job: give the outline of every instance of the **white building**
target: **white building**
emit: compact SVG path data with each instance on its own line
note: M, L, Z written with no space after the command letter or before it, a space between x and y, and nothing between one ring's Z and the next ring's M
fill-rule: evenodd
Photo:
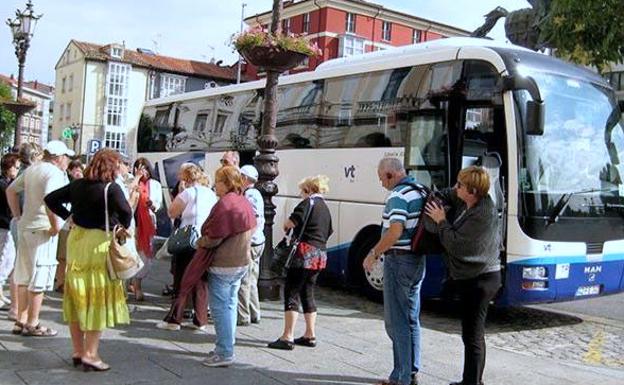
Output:
M136 152L136 130L144 101L148 99L197 90L236 82L236 68L209 63L157 55L146 49L129 50L123 45L115 44L101 45L71 40L56 64L56 90L52 138L56 139L61 138L62 131L68 127L77 127L79 134L75 148L78 153L87 152L87 144L90 139L100 139L104 146L114 148L132 157ZM66 139L70 146L71 140Z

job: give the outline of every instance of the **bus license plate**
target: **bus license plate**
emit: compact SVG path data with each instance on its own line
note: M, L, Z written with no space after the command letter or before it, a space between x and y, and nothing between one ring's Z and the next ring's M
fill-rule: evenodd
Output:
M575 296L581 296L596 295L600 293L600 285L594 285L590 286L584 286L578 287Z

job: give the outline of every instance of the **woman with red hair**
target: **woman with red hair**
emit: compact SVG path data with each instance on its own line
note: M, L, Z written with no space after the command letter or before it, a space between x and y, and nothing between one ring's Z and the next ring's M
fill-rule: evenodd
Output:
M74 366L82 365L85 370L104 371L110 369L109 365L103 362L98 353L99 342L103 329L129 323L128 309L126 305L124 288L122 280L110 280L107 270L108 249L110 242L106 227L106 214L109 218L110 232L118 223L128 229L132 218L132 211L121 188L115 181L121 160L119 153L109 148L98 151L85 171L83 179L74 180L68 185L47 195L44 200L50 210L64 219L71 217L74 225L69 234L67 242L67 270L65 280L63 303L63 317L69 325L73 348L72 358ZM71 212L64 207L66 203L71 203ZM105 207L105 194L108 201L108 212Z

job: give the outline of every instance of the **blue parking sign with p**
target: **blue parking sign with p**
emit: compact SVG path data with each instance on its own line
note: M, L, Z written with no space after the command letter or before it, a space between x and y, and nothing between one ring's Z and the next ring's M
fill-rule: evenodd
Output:
M88 143L88 150L89 154L94 154L102 148L102 142L99 140L95 139L91 139Z

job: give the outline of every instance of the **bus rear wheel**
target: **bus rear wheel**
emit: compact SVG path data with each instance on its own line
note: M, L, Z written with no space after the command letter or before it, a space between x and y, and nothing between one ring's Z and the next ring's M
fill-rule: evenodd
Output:
M350 281L358 286L366 297L376 302L383 302L383 256L380 257L380 261L371 272L364 271L362 264L368 253L378 241L380 237L380 230L376 225L362 231L355 237L349 252L349 277Z

